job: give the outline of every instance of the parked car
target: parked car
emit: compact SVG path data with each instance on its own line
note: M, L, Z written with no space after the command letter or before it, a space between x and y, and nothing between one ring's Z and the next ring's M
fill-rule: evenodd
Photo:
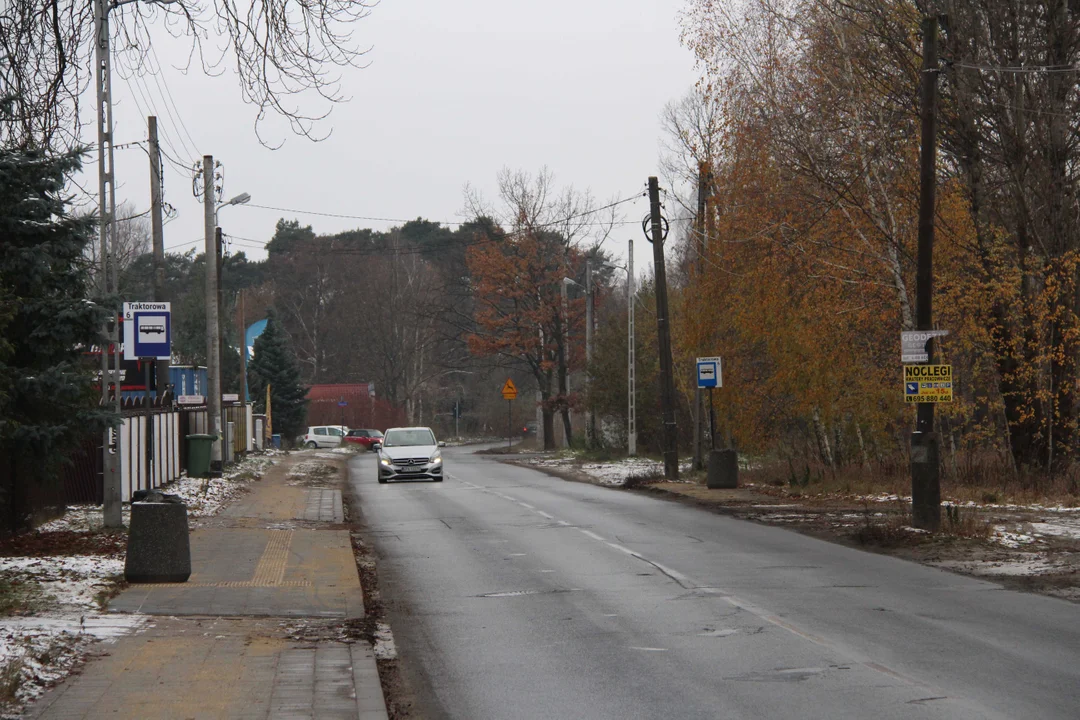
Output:
M357 445L369 450L372 449L373 444L382 440L384 436L382 432L372 429L351 429L344 438L344 443L352 445Z
M425 427L389 428L381 441L375 444L378 454L378 482L382 484L390 480L427 478L435 482L441 482L445 473L440 448L445 447L445 442L439 442L430 428Z
M536 421L529 421L523 426L521 431L522 437L536 437L538 433L538 425Z
M346 426L336 426L329 425L325 426L311 426L307 428L307 433L301 436L299 440L300 444L307 448L332 448L340 446L344 437L348 430Z

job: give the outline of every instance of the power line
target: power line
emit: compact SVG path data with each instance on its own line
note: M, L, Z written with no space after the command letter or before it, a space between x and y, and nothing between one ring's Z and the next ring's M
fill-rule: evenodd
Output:
M192 148L194 148L194 156L198 156L197 144L189 132L169 87L168 81L162 70L162 65L153 46L149 45L150 49L158 68L159 73L161 73L161 81L168 96L168 100L172 107L176 118L180 125L184 134L191 143ZM155 74L155 82L158 78Z
M239 207L269 210L279 212L375 222L400 223L407 223L418 219L414 218L409 219L382 217L366 216L289 208L257 204L248 202ZM640 195L633 195L597 208L583 211L552 221L529 227L533 230L539 230L558 225L612 208L622 204L640 199ZM461 226L473 221L455 221L422 219L448 226L454 225ZM616 221L610 224L628 224L637 221Z
M1015 73L1044 73L1075 72L1080 71L1080 65L1071 64L1061 65L1050 65L1040 66L1036 65L1004 66L979 65L960 61L956 61L942 58L949 65L959 68L990 72Z

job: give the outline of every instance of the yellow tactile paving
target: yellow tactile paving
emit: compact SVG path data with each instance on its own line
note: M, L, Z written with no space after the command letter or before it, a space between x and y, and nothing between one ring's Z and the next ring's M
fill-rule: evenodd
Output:
M294 532L290 530L273 530L257 566L252 582L255 586L273 586L281 584L284 575Z

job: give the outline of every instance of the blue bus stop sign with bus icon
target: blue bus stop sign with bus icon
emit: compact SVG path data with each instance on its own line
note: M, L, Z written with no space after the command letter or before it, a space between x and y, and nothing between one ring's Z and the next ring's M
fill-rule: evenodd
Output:
M171 355L171 315L170 302L145 302L143 303L124 303L123 309L124 331L124 358L130 360L153 358L158 359L169 359Z
M703 358L697 358L697 388L711 388L722 387L722 359L719 357L707 357Z

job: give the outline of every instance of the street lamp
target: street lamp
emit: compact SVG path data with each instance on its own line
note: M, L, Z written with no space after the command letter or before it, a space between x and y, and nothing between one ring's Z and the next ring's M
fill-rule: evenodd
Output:
M230 205L238 205L245 204L251 200L250 194L246 193L242 193L218 205L215 209L215 225L217 225L217 213L223 208Z

